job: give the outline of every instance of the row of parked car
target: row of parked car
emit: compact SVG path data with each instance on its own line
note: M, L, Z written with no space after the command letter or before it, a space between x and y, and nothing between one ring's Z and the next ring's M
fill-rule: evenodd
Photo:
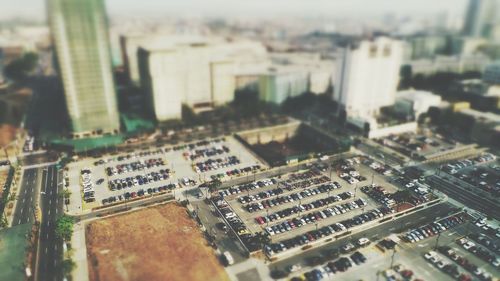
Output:
M186 160L194 161L195 159L210 157L220 155L225 153L229 153L229 151L230 151L228 147L224 145L216 145L216 146L194 149L186 151L183 154Z
M121 202L127 200L154 194L164 192L175 189L178 186L175 184L169 184L162 186L153 188L141 189L140 189L136 192L126 192L122 195L115 196L111 196L102 200L102 204L104 205L111 204L117 202Z
M221 138L214 138L216 139L198 141L194 143L187 144L183 144L175 146L172 149L175 151L183 150L188 149L192 150L198 147L220 144L220 143L225 142L225 138L223 137Z
M83 197L84 201L89 202L94 202L95 200L95 193L94 184L92 180L92 174L90 168L85 168L81 170L80 177L80 181L82 186L83 192Z
M499 261L499 260L496 256L496 255L492 253L485 248L481 246L477 245L472 241L467 238L464 237L457 240L456 242L463 247L463 248L472 253L481 259L491 264L496 267L500 266Z
M125 160L136 159L147 156L150 156L162 154L169 151L169 149L168 149L159 148L154 150L149 150L137 152L129 153L125 155L122 155L105 159L101 159L93 163L96 167L97 166L103 165L108 163L124 161Z
M361 191L366 194L371 198L383 205L387 207L392 207L396 204L395 200L391 198L391 194L384 189L383 187L373 184L370 185L361 187Z
M464 222L465 222L465 218L463 214L456 214L458 215L453 215L428 224L422 226L418 228L409 231L402 237L407 241L413 243L427 238L436 235Z
M221 197L213 197L212 200L216 207L225 219L230 225L231 227L241 239L246 239L252 236L246 226L241 220L234 212L229 206L225 200Z
M353 192L343 192L343 193L321 199L316 200L310 203L304 204L300 204L292 207L277 211L277 212L264 216L257 216L255 219L257 223L262 224L278 220L298 213L307 211L322 207L328 205L332 203L337 202L348 199L353 197Z
M391 168L385 165L384 165L372 160L370 164L368 166L372 169L378 173L388 176L389 174L390 176L392 172Z
M325 279L330 279L338 272L344 272L346 271L355 265L359 265L364 263L368 260L363 254L358 251L347 257L341 257L334 261L329 261L326 265L317 267L305 273L304 272L304 276L307 281L317 281Z
M118 175L125 173L146 170L144 169L149 169L165 165L164 160L161 158L154 158L150 159L144 160L143 159L129 163L120 164L116 165L113 167L107 167L105 170L107 175L111 177L111 176Z
M252 203L248 204L244 207L247 211L251 213L277 206L290 202L299 201L305 198L319 194L328 192L336 188L336 186L332 184L328 184L326 185L322 185L318 187L307 189L303 191L297 192L282 196L276 196L276 198L272 198L264 200L260 202Z
M310 169L308 170L303 172L291 173L288 177L284 182L287 183L291 184L298 181L305 180L319 176L323 175L317 170L315 169Z
M385 207L380 207L382 208L374 209L349 219L344 220L340 222L325 226L317 230L313 230L303 234L295 236L295 237L278 242L265 245L264 252L269 256L285 251L285 250L306 245L311 242L321 238L326 237L343 232L350 228L355 227L376 219L381 218L389 212Z
M273 178L270 179L264 179L260 180L250 183L234 186L228 188L223 190L219 191L219 196L224 197L231 195L239 194L243 192L247 192L252 190L261 188L275 184L279 181Z
M450 259L463 268L477 277L480 278L480 276L486 277L490 274L486 274L486 276L483 276L485 272L480 268L458 253L450 247L448 246L441 246L438 248L438 252L439 252Z
M290 202L299 201L304 198L310 197L318 194L327 193L332 190L340 188L338 186L332 183L324 184L317 187L312 188L282 196L278 196L275 198L263 200L264 201L249 204L244 207L250 213L280 205Z
M227 170L226 172L215 174L210 176L211 179L214 180L216 179L223 180L227 178L236 177L240 176L247 175L252 172L256 172L261 169L261 165L252 165L246 167Z
M204 161L198 162L193 164L193 170L197 173L201 173L209 171L215 170L232 166L237 165L241 163L237 156L230 156L229 157L212 159L208 159Z
M325 176L319 176L321 177L316 177L310 178L292 183L288 183L288 182L283 183L284 188L290 191L296 189L300 189L298 188L304 189L308 188L312 186L321 184L326 183L330 181L330 178L329 178Z
M481 233L474 233L468 236L468 237L476 242L489 249L493 252L497 254L500 254L500 246L487 236Z
M130 188L134 186L138 186L169 179L170 177L170 169L161 169L160 171L156 171L148 173L144 175L138 175L134 177L129 177L120 179L116 179L108 181L108 186L111 191L124 189L126 188Z
M358 199L350 202L331 207L324 210L312 212L299 217L288 220L272 226L266 227L266 232L271 236L290 231L295 228L299 228L307 224L315 223L320 220L325 219L337 215L342 214L355 209L365 206L366 202L362 199Z

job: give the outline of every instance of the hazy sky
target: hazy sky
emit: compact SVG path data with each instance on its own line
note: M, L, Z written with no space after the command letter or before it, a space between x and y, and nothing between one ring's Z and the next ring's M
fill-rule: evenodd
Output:
M241 16L252 16L256 15L267 16L313 16L317 15L326 16L338 16L359 17L389 13L393 13L397 15L420 15L427 14L434 15L439 12L448 12L452 14L462 14L468 0L107 0L108 12L112 15L121 15L158 16L172 14L179 15L198 16L202 15L211 16L224 16L228 15ZM10 18L20 16L42 19L45 18L45 0L0 0L0 19Z

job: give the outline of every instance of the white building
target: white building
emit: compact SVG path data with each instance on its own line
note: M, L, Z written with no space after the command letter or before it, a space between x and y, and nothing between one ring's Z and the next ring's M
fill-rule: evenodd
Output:
M348 119L368 119L378 113L380 108L394 104L396 92L399 80L399 73L403 55L403 47L402 42L383 37L381 37L372 41L364 40L348 46L341 50L337 60L337 69L334 96L334 100L339 103L341 110L344 110Z
M467 55L451 56L437 56L431 59L427 59L411 60L405 64L410 66L412 70L412 74L420 74L429 75L434 74L438 72L451 72L462 73L470 71L483 71L484 67L491 61L487 56L478 53L478 54Z
M404 90L406 91L401 91L396 94L396 98L395 111L405 116L411 116L418 120L419 116L424 113L427 113L430 107L436 107L440 105L442 100L441 97L430 92L417 90Z
M218 39L196 38L176 38L171 40L162 40L162 42L141 46L138 53L138 67L140 74L141 85L148 93L151 105L154 110L156 118L160 121L181 118L181 104L187 104L196 110L209 108L229 102L233 100L236 83L234 76L236 70L239 66L266 57L266 50L261 43L246 41L237 41L231 42Z
M267 69L267 73L262 73L259 78L259 98L262 100L270 103L279 104L283 103L288 98L298 96L308 91L308 86L309 74L306 70L296 66L280 66L276 65Z

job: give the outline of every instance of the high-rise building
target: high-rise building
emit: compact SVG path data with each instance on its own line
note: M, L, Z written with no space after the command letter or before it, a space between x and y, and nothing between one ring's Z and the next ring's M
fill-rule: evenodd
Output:
M112 72L108 31L108 24L103 0L48 0L49 19L53 40L56 50L59 72L63 82L66 104L73 132L78 135L85 135L89 133L99 133L116 132L120 126L115 89Z
M500 26L498 19L500 4L500 0L470 0L466 14L463 30L464 35L472 37L481 37L490 39L494 39L499 38Z
M395 96L399 80L399 73L403 55L403 47L401 42L393 39L382 37L372 40L368 40L353 42L341 50L337 60L336 83L334 83L334 99L340 106L340 110L345 112L346 116L361 119L370 118L377 114L381 107L393 105L395 101Z

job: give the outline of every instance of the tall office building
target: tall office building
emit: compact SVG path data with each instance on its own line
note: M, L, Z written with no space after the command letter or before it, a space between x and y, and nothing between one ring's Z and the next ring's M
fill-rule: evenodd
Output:
M464 25L463 30L464 35L472 37L480 37L490 39L494 39L499 38L500 26L498 20L499 11L500 7L500 0L470 0L467 11Z
M71 122L73 133L80 135L86 135L90 133L104 133L117 131L120 127L115 88L112 73L107 19L103 0L48 0L48 10L52 36L56 51L59 70L63 83L67 108Z
M341 50L337 60L337 64L336 83L334 83L334 100L338 102L341 110L345 111L347 117L362 119L370 118L378 114L381 107L393 105L395 101L395 96L399 80L399 73L403 55L403 47L401 42L390 38L380 37L372 41L366 40L352 43Z

